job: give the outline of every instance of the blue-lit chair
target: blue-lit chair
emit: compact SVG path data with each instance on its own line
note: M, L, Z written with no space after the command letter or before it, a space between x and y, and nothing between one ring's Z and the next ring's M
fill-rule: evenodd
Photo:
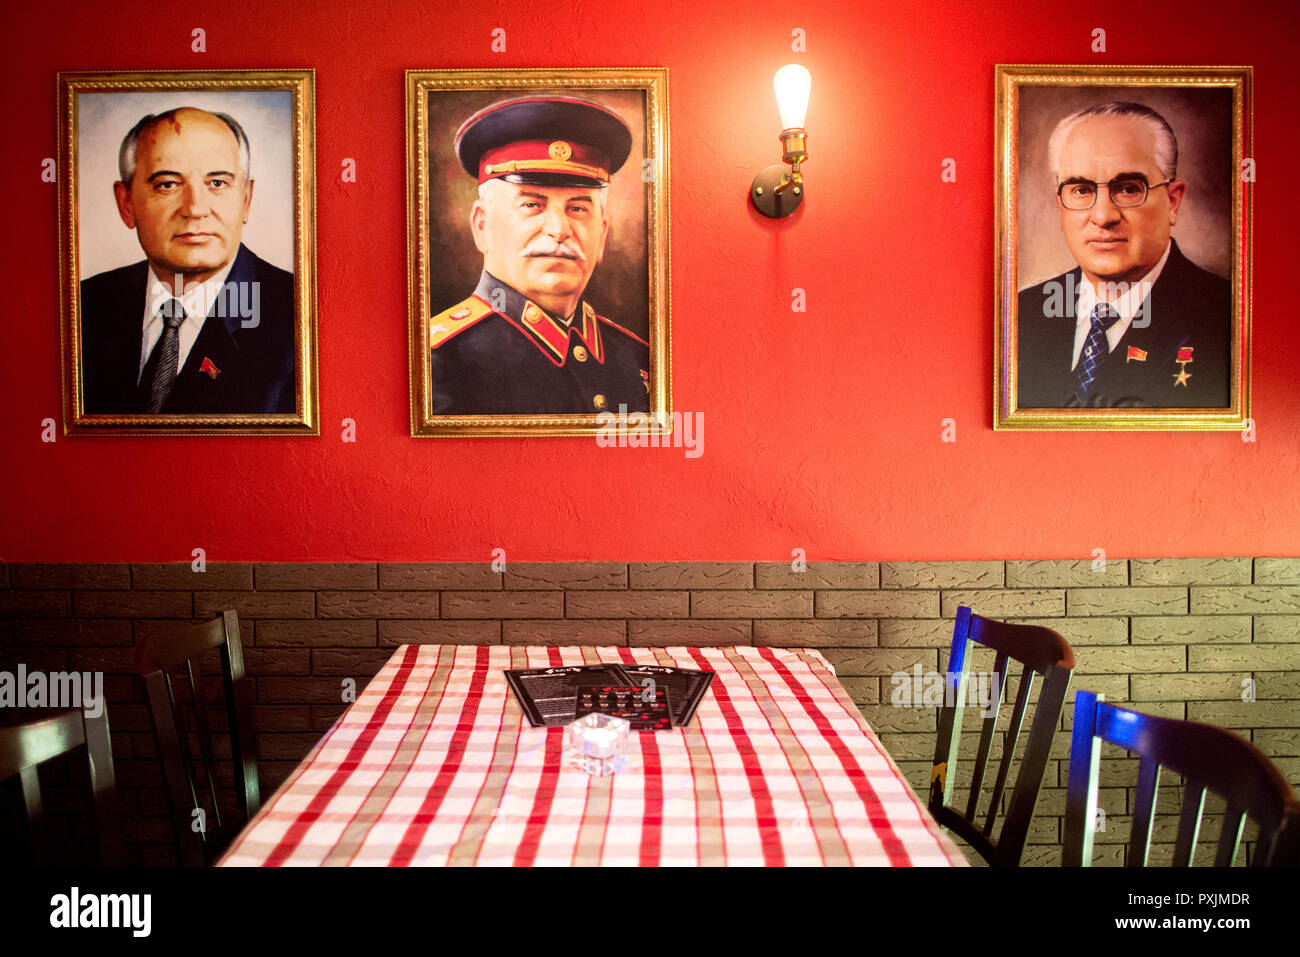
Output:
M1100 743L1105 740L1140 756L1135 804L1126 861L1129 866L1146 866L1149 856L1160 771L1163 767L1182 776L1185 784L1173 860L1174 866L1188 866L1194 857L1207 790L1227 801L1214 866L1231 866L1237 856L1247 815L1258 823L1259 835L1251 864L1256 866L1293 864L1299 838L1291 788L1276 766L1252 743L1224 729L1205 724L1150 716L1109 704L1093 692L1079 691L1075 698L1074 723L1068 777L1063 862L1064 866L1091 866L1097 802Z
M958 607L945 684L945 699L939 713L937 742L929 795L929 810L939 823L961 837L992 866L1016 866L1020 862L1074 666L1073 650L1061 635L1045 627L1010 624L977 616L967 606ZM963 809L952 803L963 715L967 696L972 646L976 643L996 651L993 673L997 676L996 705L983 720L968 796ZM1015 704L1003 737L1003 746L994 784L982 823L978 820L982 787L993 745L1010 661L1023 665ZM997 837L993 834L1035 679L1042 678L1042 687L1005 817Z

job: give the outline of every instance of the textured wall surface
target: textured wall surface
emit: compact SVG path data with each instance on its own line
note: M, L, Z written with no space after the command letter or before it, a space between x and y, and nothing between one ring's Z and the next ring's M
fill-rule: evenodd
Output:
M920 4L819 0L795 8L773 2L563 4L287 2L190 9L161 23L152 4L60 1L7 8L1 93L12 142L0 157L9 200L3 243L7 274L19 284L4 320L0 559L15 561L182 561L201 546L211 561L480 561L502 546L513 560L786 560L797 547L814 560L1086 558L1098 547L1115 556L1300 555L1300 407L1291 280L1300 192L1288 185L1288 159L1300 153L1294 2L1219 5L1153 0L1136 19L1123 9L1013 0L980 10L954 0ZM599 449L591 439L411 440L408 423L403 72L404 68L666 66L670 70L672 286L675 407L704 416L704 456L688 460L680 449ZM55 71L273 67L316 68L317 246L322 437L313 439L40 438L41 420L59 413L56 184L41 182L41 160L56 154ZM1000 62L1254 64L1258 172L1254 274L1254 445L1231 433L992 433L994 65ZM807 201L792 221L768 222L750 210L745 199L754 172L780 158L771 74L791 58L812 70ZM1090 51L1093 27L1108 29L1107 53ZM806 31L807 53L790 52L791 29ZM340 442L342 419L355 419L357 443ZM507 52L491 53L492 30L506 29ZM808 312L791 313L793 289L806 290ZM343 159L356 160L357 182L340 182ZM956 420L957 442L940 442L943 419ZM957 182L940 181L943 159L956 160ZM206 53L191 51L193 28L206 29Z
M1025 561L814 563L798 573L787 563L517 563L500 575L487 564L214 564L198 575L186 564L0 565L0 668L103 670L123 809L135 859L146 864L172 863L171 830L147 705L131 667L133 644L161 623L210 617L223 608L237 609L252 683L264 797L283 780L343 711L343 681L352 678L358 692L400 644L772 645L817 648L833 663L844 686L916 789L925 794L935 747L936 709L895 702L896 677L945 668L956 609L963 604L988 617L1038 622L1058 631L1076 650L1074 689L1085 688L1146 713L1218 724L1254 741L1296 785L1300 776L1300 560L1271 558L1116 560L1094 570L1091 562ZM1059 865L1069 745L1071 694L1054 745L1025 861L1030 864ZM1098 863L1117 864L1130 822L1137 761L1107 745L1103 750L1100 806L1108 816L1094 856ZM42 768L51 805L74 835L84 837L86 792L62 765ZM1172 775L1163 778L1153 861L1170 859L1177 818ZM1208 800L1204 840L1217 836L1214 800Z

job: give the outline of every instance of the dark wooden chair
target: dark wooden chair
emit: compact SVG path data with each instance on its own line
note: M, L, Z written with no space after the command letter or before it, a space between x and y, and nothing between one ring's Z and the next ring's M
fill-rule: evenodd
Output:
M1293 800L1288 805L1284 824L1273 853L1273 857L1270 863L1274 866L1300 867L1300 801Z
M236 611L228 610L212 621L154 631L136 646L136 669L144 680L182 865L201 866L211 862L261 806L249 682L246 676ZM217 781L217 769L205 699L195 672L195 657L215 649L220 651L225 703L234 772L235 797L243 820L223 816ZM172 672L181 672L188 680L189 697L199 749L200 777L190 744L189 723L173 692ZM199 796L205 789L211 812L202 807Z
M95 830L101 866L119 866L124 863L107 713L104 707L97 717L91 717L81 708L24 713L17 721L0 726L0 781L18 777L31 837L31 851L38 866L51 863L37 765L84 746L87 754Z
M992 866L1016 866L1020 862L1074 665L1073 650L1059 634L1045 627L1009 624L984 618L963 606L958 609L945 682L945 697L939 713L938 734L928 806L936 820L966 841ZM952 803L963 715L965 710L973 644L983 645L997 652L990 681L996 680L995 702L983 720L967 799L962 809ZM979 818L982 788L991 755L1010 662L1022 664L1016 700L1005 731L996 777L982 823ZM1005 817L996 838L995 828L1035 679L1042 678L1041 690Z
M1108 704L1097 694L1080 690L1075 699L1074 724L1068 776L1063 865L1090 866L1093 850L1101 741L1108 741L1140 756L1134 810L1126 861L1129 866L1146 866L1149 857L1160 772L1163 767L1184 777L1185 787L1174 852L1174 866L1190 866L1196 849L1207 790L1227 801L1214 866L1231 866L1239 848L1247 814L1260 826L1252 864L1261 867L1295 852L1294 820L1285 840L1279 841L1289 808L1294 814L1291 788L1275 765L1252 743L1224 729L1205 724L1151 716Z

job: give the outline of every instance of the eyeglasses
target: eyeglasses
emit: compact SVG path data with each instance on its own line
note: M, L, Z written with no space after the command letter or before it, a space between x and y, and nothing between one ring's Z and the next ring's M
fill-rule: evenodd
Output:
M1113 204L1119 207L1131 208L1143 205L1148 197L1149 190L1169 185L1173 180L1148 185L1144 177L1122 176L1101 184L1088 180L1075 180L1062 183L1058 186L1058 198L1065 208L1073 210L1083 210L1092 208L1096 201L1099 188L1106 188Z

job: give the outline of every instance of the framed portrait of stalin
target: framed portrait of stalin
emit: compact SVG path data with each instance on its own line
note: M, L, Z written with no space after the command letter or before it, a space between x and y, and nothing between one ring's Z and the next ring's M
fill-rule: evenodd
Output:
M1251 199L1254 180L1250 67L1109 67L1000 65L996 69L996 281L994 429L1242 430L1250 425Z
M409 310L411 424L413 436L594 435L628 427L667 432L671 418L667 70L651 69L407 71Z
M58 76L62 339L65 431L72 434L318 434L314 254L314 74L310 71L267 70L146 73L63 73Z

